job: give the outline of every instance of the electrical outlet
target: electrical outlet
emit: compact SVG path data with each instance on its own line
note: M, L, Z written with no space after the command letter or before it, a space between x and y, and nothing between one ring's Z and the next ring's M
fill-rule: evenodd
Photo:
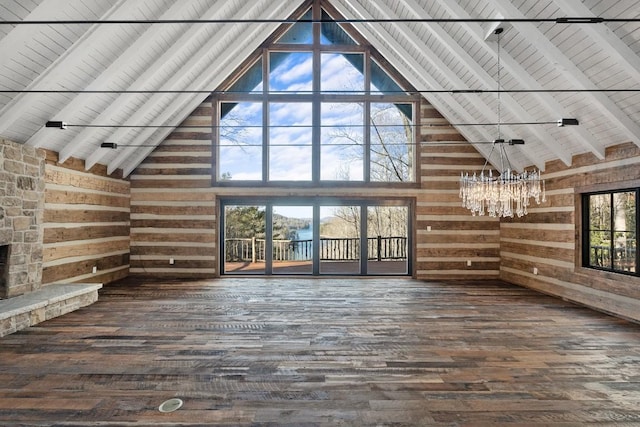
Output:
M430 232L431 230L431 226L429 226L431 225L427 226L427 232Z
M92 271L93 274L96 274L97 272L97 266L93 266Z
M467 260L467 267L471 267L472 266L472 262L471 260Z
M169 263L170 265L174 265L174 258L169 258Z
M538 269L539 268L535 267L533 269L533 274L536 275L538 274Z

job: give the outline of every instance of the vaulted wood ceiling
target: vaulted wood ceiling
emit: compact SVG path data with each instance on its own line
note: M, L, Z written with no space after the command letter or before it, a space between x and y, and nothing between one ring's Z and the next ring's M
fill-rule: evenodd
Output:
M543 169L546 161L559 159L569 166L573 155L589 152L602 159L607 146L630 141L640 145L640 91L640 46L640 2L630 0L328 0L345 19L378 21L353 23L365 38L452 123L494 123L498 121L496 93L461 93L447 92L464 89L496 90L498 57L501 65L501 86L508 90L527 90L500 94L501 122L554 122L563 117L580 119L580 126L534 125L501 126L504 137L526 139L526 145L508 148L509 157L516 168L534 165ZM281 24L273 22L197 24L112 24L0 25L0 137L59 152L61 162L70 157L85 159L87 169L98 163L106 164L110 173L121 167L127 176L207 95L203 92L214 89ZM0 21L194 20L284 20L294 13L305 0L3 0L0 4ZM460 132L470 141L491 141L496 138L496 126L459 126ZM526 21L564 17L607 17L607 22L586 24ZM490 35L497 23L472 21L477 18L484 20L504 19L499 58L497 43ZM51 119L77 125L62 131L43 126ZM98 148L105 141L130 146L112 150ZM438 18L462 20L466 22L414 22ZM478 149L488 156L490 146L481 145ZM107 124L115 127L86 127Z

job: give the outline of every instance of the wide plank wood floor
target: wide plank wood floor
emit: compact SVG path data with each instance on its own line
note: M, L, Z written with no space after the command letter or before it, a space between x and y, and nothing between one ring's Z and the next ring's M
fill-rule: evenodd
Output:
M207 281L175 282L141 282L131 279L104 287L97 304L0 339L0 425L117 426L201 425L206 426L459 426L494 425L527 426L640 425L640 326L501 282L424 282L399 278L231 278ZM160 413L157 406L173 396L185 401L182 408L172 413Z

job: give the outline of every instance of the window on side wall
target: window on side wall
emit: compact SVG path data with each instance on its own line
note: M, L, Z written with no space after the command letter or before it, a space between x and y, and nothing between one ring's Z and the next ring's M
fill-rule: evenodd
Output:
M638 202L640 189L630 189L584 194L582 199L583 217L583 266L585 267L631 275L640 276L638 272Z

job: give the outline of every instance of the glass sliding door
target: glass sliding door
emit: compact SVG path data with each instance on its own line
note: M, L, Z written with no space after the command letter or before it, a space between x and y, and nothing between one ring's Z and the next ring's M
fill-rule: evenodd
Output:
M272 256L272 268L273 274L313 274L313 206L296 206L274 205L272 209L272 236L271 240Z
M223 211L224 237L223 241L224 261L223 271L227 274L265 274L267 217L266 205L225 205Z
M319 251L320 274L361 274L361 214L362 208L358 205L347 205L343 206L320 206L321 213Z
M411 271L410 202L406 200L379 200L321 199L302 198L296 199L275 198L261 199L261 203L252 203L248 200L234 199L221 201L221 238L220 242L223 274L287 275L408 275Z
M408 231L409 217L409 211L407 206L367 206L367 250L368 254L367 273L377 275L403 275L409 273L409 235Z

